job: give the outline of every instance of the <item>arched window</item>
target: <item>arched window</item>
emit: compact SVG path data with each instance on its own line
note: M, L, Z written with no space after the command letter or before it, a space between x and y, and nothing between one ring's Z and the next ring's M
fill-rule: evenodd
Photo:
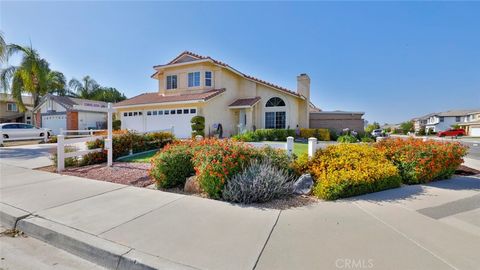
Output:
M282 107L286 106L284 101L280 98L276 97L272 97L274 98L269 99L266 104L266 107Z
M286 104L284 100L278 97L274 97L269 99L265 105L265 129L285 129L286 125L286 120L287 116L285 110Z

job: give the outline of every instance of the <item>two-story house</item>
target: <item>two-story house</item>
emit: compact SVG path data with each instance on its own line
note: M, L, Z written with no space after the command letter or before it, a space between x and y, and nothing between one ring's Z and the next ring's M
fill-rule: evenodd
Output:
M470 136L473 136L480 137L480 109L477 110L472 112L464 116L462 120L458 124L461 128L465 129L466 133Z
M310 105L310 77L306 74L300 74L297 78L297 90L293 91L245 74L222 62L186 51L182 53L167 64L154 66L155 72L151 77L158 81L158 92L144 93L114 105L121 120L122 129L130 129L140 131L153 131L173 128L176 137L185 138L191 136L191 118L197 115L205 116L205 134L211 134L221 127L224 137L248 130L266 128L309 128L310 109L315 106Z
M33 124L32 112L33 106L33 98L30 96L22 96L22 100L26 108L26 112L20 112L17 104L12 95L3 93L0 96L0 123L11 122L17 122L22 123Z
M443 112L435 113L425 116L426 120L425 129L430 130L434 132L438 132L443 131L450 129L454 125L459 125L463 122L468 121L470 115L475 113L479 111L479 109L473 109L469 110L454 110Z

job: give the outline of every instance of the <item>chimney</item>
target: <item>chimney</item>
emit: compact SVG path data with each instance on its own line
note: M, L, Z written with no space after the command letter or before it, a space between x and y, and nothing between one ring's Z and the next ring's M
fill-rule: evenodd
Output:
M298 76L297 77L297 93L298 93L304 96L309 102L310 98L310 80L309 76L305 73L303 73Z

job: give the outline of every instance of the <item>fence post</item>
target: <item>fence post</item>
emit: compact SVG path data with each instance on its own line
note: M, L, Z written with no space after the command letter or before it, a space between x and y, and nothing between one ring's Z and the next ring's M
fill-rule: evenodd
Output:
M313 157L316 151L317 143L317 139L313 137L310 137L308 140L308 156L309 158Z
M48 141L48 131L45 130L43 134L43 139L44 143L47 143Z
M112 137L112 120L113 122L112 111L113 113L112 104L110 103L108 103L108 108L107 117L108 115L107 124L107 129L108 127L107 134L107 138L105 141L105 146L107 149L107 166L112 166L113 160L113 156Z
M112 139L105 139L105 149L107 149L107 166L112 166L113 162L113 158L112 151L113 153L112 146Z
M196 135L195 138L196 141L201 141L203 138L204 137L200 135Z
M58 135L57 138L57 172L60 172L64 170L65 166L64 156L65 152L64 141L64 135Z
M4 140L3 136L3 133L0 129L0 146L3 146L3 138Z
M59 131L59 135L66 135L64 133L64 129L62 128L60 128Z
M292 136L288 136L290 137L287 137L287 141L286 146L287 153L290 157L293 153L294 149L294 138Z

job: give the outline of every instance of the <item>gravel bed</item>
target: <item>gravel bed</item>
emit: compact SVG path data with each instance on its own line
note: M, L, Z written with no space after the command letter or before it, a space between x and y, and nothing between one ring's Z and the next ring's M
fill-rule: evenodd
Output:
M107 167L106 164L98 164L80 167L67 168L60 174L82 177L91 179L111 182L139 187L145 187L154 183L152 179L148 176L148 171L150 167L149 163L114 162L112 167ZM40 168L40 170L55 172L55 167L51 166Z

